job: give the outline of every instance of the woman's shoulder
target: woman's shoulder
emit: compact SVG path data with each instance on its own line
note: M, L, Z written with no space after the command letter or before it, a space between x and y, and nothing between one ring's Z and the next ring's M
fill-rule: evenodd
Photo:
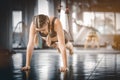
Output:
M53 23L54 24L56 24L54 25L58 24L59 20L57 17L52 16L50 17L49 18L51 27Z
M52 17L49 17L50 21L52 22L55 17L56 20L60 20L56 17L54 16L50 16Z

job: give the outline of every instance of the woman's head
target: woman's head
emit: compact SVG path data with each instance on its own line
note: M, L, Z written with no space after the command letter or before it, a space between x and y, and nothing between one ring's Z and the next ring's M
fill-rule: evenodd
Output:
M42 15L38 15L34 17L33 23L35 24L36 28L36 30L41 32L42 33L47 34L48 33L49 23L50 23L49 18L48 16L41 14Z
M39 28L40 29L44 27L49 24L49 20L48 16L42 14L40 15L35 16L33 21L36 26L36 28Z

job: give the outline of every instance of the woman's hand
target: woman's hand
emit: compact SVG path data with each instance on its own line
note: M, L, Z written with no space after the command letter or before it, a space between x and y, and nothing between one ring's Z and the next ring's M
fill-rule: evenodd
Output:
M61 67L60 70L60 72L64 72L68 71L68 68L66 67Z
M30 66L26 66L21 68L22 71L26 71L30 70Z

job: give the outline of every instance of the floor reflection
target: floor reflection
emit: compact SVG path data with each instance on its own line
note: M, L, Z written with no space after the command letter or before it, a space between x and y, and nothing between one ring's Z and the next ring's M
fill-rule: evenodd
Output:
M31 70L27 71L22 71L20 70L23 65L25 65L25 52L21 53L17 53L12 55L0 55L0 80L119 80L120 78L120 58L119 59L120 55L119 53L112 52L114 53L106 53L100 52L102 53L95 52L97 53L82 52L78 52L76 53L72 56L68 55L68 63L69 71L65 72L60 72L59 69L61 65L61 59L60 54L59 54L56 52L51 52L48 51L40 53L38 52L34 52L33 55L31 65Z

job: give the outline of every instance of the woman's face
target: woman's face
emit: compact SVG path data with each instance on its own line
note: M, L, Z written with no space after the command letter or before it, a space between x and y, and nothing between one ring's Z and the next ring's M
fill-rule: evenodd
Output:
M39 31L44 34L48 34L48 23L46 23L41 27L43 28L36 28L37 31Z

